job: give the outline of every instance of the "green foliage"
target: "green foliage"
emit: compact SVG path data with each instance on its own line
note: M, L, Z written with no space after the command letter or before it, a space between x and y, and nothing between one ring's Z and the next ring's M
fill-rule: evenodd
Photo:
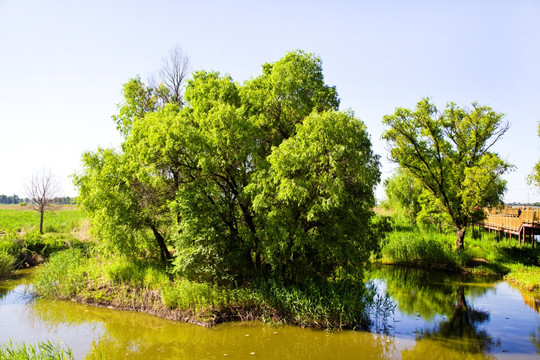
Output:
M358 265L367 260L376 243L371 240L369 227L374 203L373 189L379 180L378 157L371 152L371 145L363 124L351 114L327 112L308 116L302 125L297 125L297 134L283 142L268 158L270 166L268 171L260 172L248 190L254 192L254 211L264 219L264 228L260 235L265 251L264 256L274 269L289 278L301 279L314 273L329 277L339 268L346 268L350 272L359 269Z
M163 305L171 309L180 310L199 317L202 320L214 318L244 309L267 320L309 326L337 328L343 327L348 328L365 327L368 323L368 312L380 313L391 310L382 298L376 300L373 288L365 286L364 282L355 280L350 277L328 281L316 277L307 280L302 284L296 284L278 277L260 277L245 286L225 286L170 276L167 272L166 268L141 262L135 262L119 257L105 257L95 252L92 258L87 258L78 250L69 250L55 255L38 271L35 282L35 289L41 296L57 298L82 298L91 301L108 301L120 304L126 300L130 306L147 292L159 294ZM153 303L160 309L161 303Z
M25 201L25 199L19 198L18 195L6 196L8 195L0 194L0 204L23 204L21 203Z
M384 188L387 199L381 204L384 208L393 210L393 215L407 220L410 224L414 225L417 220L417 216L421 209L420 196L422 192L422 188L414 178L406 173L406 172L403 168L399 168L390 178L384 180Z
M84 153L83 158L84 171L80 174L74 176L75 183L79 188L79 202L81 206L89 215L92 220L94 235L101 240L101 245L108 250L135 256L144 254L147 249L155 250L156 248L150 228L157 225L160 214L144 195L148 194L139 184L133 174L135 170L125 155L116 152L110 149L99 149L94 153Z
M146 86L139 77L137 77L132 79L123 85L123 93L124 101L118 105L119 109L119 114L112 117L117 124L117 128L124 136L128 135L134 122L138 119L142 118L148 112L150 112L156 109L158 100L153 89Z
M301 282L307 273L326 278L340 269L356 270L377 246L370 227L374 202L373 190L380 177L378 156L373 153L365 125L351 113L338 112L339 101L335 88L325 85L320 58L295 50L276 62L264 64L262 74L241 85L233 81L229 75L203 71L194 73L185 91L185 107L178 104L155 105L153 91L136 78L124 87L125 100L115 118L125 138L121 152L105 149L83 155L84 170L74 178L79 190L79 202L92 218L96 235L109 250L136 258L159 249L163 257L171 258L167 248L174 247L174 265L178 275L195 280L225 283L235 281L242 282L270 272Z
M390 145L391 157L426 190L424 195L430 198L427 203L437 211L442 211L450 217L457 231L457 248L462 249L466 225L476 217L477 209L492 201L493 191L497 191L496 198L500 199L505 189L505 182L498 178L513 167L490 151L494 143L503 136L508 129L508 124L503 122L503 114L497 113L490 108L473 103L470 111L449 102L444 113L439 113L434 105L426 98L419 102L414 110L398 108L393 115L385 116L383 122L390 127L382 136ZM498 181L498 186L492 185Z
M226 288L220 288L215 285L207 283L196 282L185 279L177 279L161 289L161 294L163 302L167 307L185 310L191 310L197 313L223 308L229 305L236 304L243 306L250 305L246 300L250 297L247 295L248 291L240 289L234 290L230 290Z
M37 292L42 296L50 298L62 298L60 299L70 298L85 287L85 279L87 275L86 271L88 262L87 258L80 249L72 249L60 252L52 256L45 267L40 268L36 276L34 285Z
M28 344L24 343L20 344L10 341L6 343L0 344L0 360L67 360L74 359L71 349L48 341L35 344Z

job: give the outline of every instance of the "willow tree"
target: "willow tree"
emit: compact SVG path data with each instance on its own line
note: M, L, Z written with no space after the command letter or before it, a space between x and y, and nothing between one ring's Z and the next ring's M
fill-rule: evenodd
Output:
M124 137L121 152L102 150L84 155L84 171L75 178L80 191L79 199L104 231L101 238L112 243L119 250L128 248L141 236L162 235L163 241L155 237L163 256L168 257L167 247L175 247L170 253L177 272L192 279L214 281L236 280L241 282L274 272L294 281L304 281L309 277L327 279L342 269L359 269L376 245L369 230L374 202L374 189L380 176L378 156L373 153L365 125L351 113L338 112L339 101L335 87L325 85L320 58L302 51L293 51L276 62L263 64L262 74L242 84L216 72L196 71L188 81L182 103L161 104L156 94L138 79L134 79L124 86L125 101L120 105L120 114L114 118Z
M450 102L442 113L427 99L422 99L414 109L397 108L393 115L384 116L383 123L390 127L382 136L389 143L391 159L407 170L428 193L434 206L447 214L451 218L457 234L456 249L463 249L466 227L474 217L478 207L483 205L492 194L489 190L501 175L513 168L490 149L505 134L509 127L508 122L504 121L504 115L496 112L489 107L473 103L470 110L461 108Z
M423 189L418 185L416 180L405 172L402 168L398 168L392 176L384 180L383 185L387 199L382 204L383 207L392 209L397 216L408 221L413 225L416 224L418 214L421 210L420 197Z

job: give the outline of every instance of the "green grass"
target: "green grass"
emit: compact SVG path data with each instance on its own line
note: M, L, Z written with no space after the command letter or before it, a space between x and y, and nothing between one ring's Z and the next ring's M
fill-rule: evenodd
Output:
M434 268L450 268L454 269L459 266L460 260L452 248L452 240L446 235L417 231L395 231L388 234L384 244L381 249L382 261L389 263L394 263L400 265L410 265L418 267Z
M6 343L0 344L0 360L57 360L55 359L62 360L74 359L71 349L48 341L35 344L28 344L24 343L18 344L10 341Z
M38 211L33 210L30 206L17 208L11 207L0 206L0 232L9 233L18 233L22 232L26 233L39 232L40 215ZM85 213L72 206L64 206L62 207L53 207L50 211L46 211L44 215L44 233L62 233L69 232L73 229L81 225L86 217Z
M83 301L114 304L120 307L133 304L142 304L148 307L148 298L156 299L150 294L158 294L158 302L151 306L183 311L204 321L211 319L223 318L230 314L237 320L238 313L249 314L251 319L259 318L269 321L328 328L364 328L368 325L370 312L378 313L389 308L381 299L376 299L374 290L365 286L363 281L341 280L326 281L313 279L304 285L287 283L278 278L269 277L239 286L219 286L215 284L193 281L170 274L167 269L156 263L129 260L121 257L107 257L96 253L91 257L76 248L54 254L44 266L40 268L35 278L34 287L41 296L52 298L69 299L76 298Z
M38 264L51 255L55 253L72 247L87 248L92 245L85 241L89 238L87 221L84 213L72 206L58 207L53 211L46 212L45 217L44 234L39 234L39 213L27 207L0 206L0 277L7 277L14 268L26 267Z
M536 266L529 266L521 264L511 264L510 267L510 273L505 276L505 279L513 283L526 290L531 292L540 293L540 267Z
M504 276L508 280L529 291L540 291L540 251L539 247L533 248L529 243L520 247L516 239L497 238L495 233L491 234L477 229L473 231L468 229L465 239L465 250L457 251L455 247L456 234L452 233L445 234L409 227L388 233L384 242L381 247L381 261L385 263L422 268L433 268L471 273L482 275L495 275Z

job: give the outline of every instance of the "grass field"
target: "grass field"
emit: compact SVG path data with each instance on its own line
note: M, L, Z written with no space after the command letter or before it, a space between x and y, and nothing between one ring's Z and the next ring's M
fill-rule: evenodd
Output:
M9 205L0 205L0 278L8 276L14 268L34 265L41 262L47 257L56 252L73 247L84 246L90 238L89 231L89 224L85 214L73 205L61 206L55 206L45 213L44 222L44 234L39 234L39 228L40 214L29 206Z
M0 232L7 233L14 232L18 233L22 232L27 233L38 231L39 227L40 216L39 212L34 210L31 206L7 205L0 205ZM73 205L61 205L57 206L53 206L50 210L45 212L44 219L44 233L56 233L68 231L80 225L85 220L85 216L83 212L79 210Z

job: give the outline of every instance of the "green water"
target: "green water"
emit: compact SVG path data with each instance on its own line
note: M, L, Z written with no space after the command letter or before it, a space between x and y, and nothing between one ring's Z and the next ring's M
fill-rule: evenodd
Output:
M33 342L46 339L68 345L78 359L100 357L106 359L497 359L520 359L537 358L540 347L540 318L537 311L538 301L521 293L504 282L488 281L484 278L459 277L394 268L384 268L373 271L372 278L382 293L389 291L397 306L394 315L387 319L373 319L373 332L340 331L328 332L289 326L271 326L256 322L223 324L210 328L170 321L139 313L92 307L72 302L33 299L22 284L25 278L0 283L0 343L7 340Z

